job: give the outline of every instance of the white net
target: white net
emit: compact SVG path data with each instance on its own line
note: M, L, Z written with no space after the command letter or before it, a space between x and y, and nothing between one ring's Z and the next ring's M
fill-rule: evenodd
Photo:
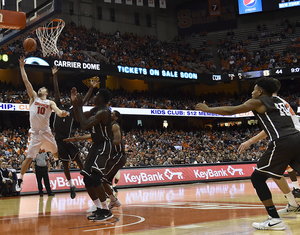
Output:
M59 51L57 47L57 41L59 36L65 25L64 21L60 19L55 19L41 27L37 28L36 31L37 37L39 38L41 45L44 58L45 57L56 55L59 55Z

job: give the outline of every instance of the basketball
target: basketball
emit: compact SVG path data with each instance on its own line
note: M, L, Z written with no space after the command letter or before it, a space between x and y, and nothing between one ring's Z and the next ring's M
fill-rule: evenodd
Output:
M30 52L34 51L35 49L36 51L37 45L37 41L36 43L35 39L31 38L27 38L23 43L23 48L24 46L25 51Z

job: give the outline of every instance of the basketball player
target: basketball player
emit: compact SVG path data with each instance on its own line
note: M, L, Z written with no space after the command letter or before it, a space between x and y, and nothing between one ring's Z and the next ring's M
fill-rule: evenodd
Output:
M63 110L67 111L71 114L66 117L58 117L55 113L54 121L53 125L55 134L55 138L58 148L59 157L61 160L63 165L64 173L70 185L70 192L72 200L76 197L76 187L71 177L69 167L69 163L71 160L76 162L81 171L83 169L83 165L81 161L78 153L80 152L78 148L72 143L67 143L62 140L69 137L71 132L74 120L73 107L71 107L71 101L68 97L63 100L63 105L60 101L60 93L57 78L58 67L53 67L52 69L54 89L55 93L55 102L58 107ZM99 79L100 78L96 77L91 81L91 85L88 92L85 96L83 102L85 104L91 95L93 90L99 83Z
M286 207L286 208L279 210L278 209L278 214L281 215L286 215L290 213L291 212L296 211L299 206L299 204L295 199L295 197L299 195L297 195L297 191L294 186L293 192L291 192L291 191L285 178L286 177L281 177L281 179L277 179L273 178L274 181L284 194L285 198L287 198L289 202ZM258 134L250 139L241 144L238 149L238 153L241 154L253 144L267 137L267 135L264 130ZM289 108L293 116L294 114L295 116L295 112L286 101L277 96L278 93L281 87L281 86L280 82L276 79L277 85L278 86L277 91L272 95L280 99L281 99L285 106ZM294 185L295 185L294 181L296 181L297 185L299 186L297 179L296 173L292 168L288 166L287 170ZM296 130L300 130L300 123L298 117L294 122Z
M114 196L111 187L108 185L112 185L112 181L115 176L119 171L126 163L126 157L124 145L122 135L122 131L120 126L121 118L121 114L117 111L113 111L111 115L112 123L112 130L114 138L113 141L113 146L111 154L112 157L109 160L106 166L105 172L105 178L103 178L103 186L106 192L110 199L109 209L112 209L114 207L119 207L121 204L119 200ZM87 135L69 138L63 141L69 142L86 140L91 139L91 134L87 134ZM94 203L93 206L86 212L89 213L95 212L98 209Z
M34 91L32 86L28 79L24 66L25 66L25 58L24 56L19 59L21 74L24 83L26 87L27 92L30 99L30 127L28 139L27 147L25 151L26 158L22 165L20 178L17 183L16 187L16 191L21 191L21 184L22 184L24 175L28 168L33 158L37 156L39 149L44 149L47 153L49 150L53 154L56 159L58 159L57 146L53 135L49 126L49 119L53 110L59 117L66 117L68 114L68 112L60 110L54 102L47 99L48 91L45 87L40 88L37 93Z
M114 216L109 209L107 204L105 191L102 185L102 180L105 173L104 171L107 163L110 158L112 143L111 113L107 105L111 98L111 93L106 89L100 89L94 98L95 107L89 111L84 113L82 109L83 103L82 97L79 93L78 95L75 86L71 91L71 97L74 107L74 113L76 118L80 123L81 129L85 130L90 128L92 129L91 137L93 142L88 155L83 169L81 173L84 177L84 181L87 191L91 198L97 206L97 211L93 215L88 217L88 219L93 219L95 222L102 221L112 218Z
M285 225L277 212L273 202L271 193L266 183L267 178L272 178L281 179L288 165L289 165L298 172L300 172L300 160L298 152L298 148L300 144L300 133L295 127L294 121L295 117L291 112L291 111L279 97L272 97L272 94L276 92L278 87L276 79L268 77L264 77L257 80L252 94L252 98L240 105L236 106L231 106L215 107L209 108L205 103L200 103L196 105L196 110L201 110L205 112L214 113L222 115L230 115L252 111L262 125L270 140L269 146L265 153L261 156L253 173L251 176L251 180L258 196L264 205L269 215L268 219L261 223L253 223L253 227L257 229L268 230L285 230Z

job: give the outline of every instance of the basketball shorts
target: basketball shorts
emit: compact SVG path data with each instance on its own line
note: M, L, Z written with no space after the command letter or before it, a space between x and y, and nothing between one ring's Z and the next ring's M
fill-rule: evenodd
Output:
M92 147L90 149L88 154L86 158L86 161L82 170L80 174L91 177L92 170L93 171L94 171L102 175L103 177L105 174L105 169L108 162L110 158L110 154L111 152L112 146L110 141L103 141L105 142L97 143L93 143Z
M118 153L111 157L107 164L106 169L106 173L104 181L109 184L112 184L113 179L115 176L124 165L125 165L126 161L126 155L122 153Z
M78 148L76 147L74 143L68 143L64 141L61 139L56 139L57 144L58 148L59 158L63 161L70 161L75 159L79 153L80 152Z
M272 178L280 179L283 175L288 165L298 172L300 171L300 157L298 149L300 145L300 131L299 133L283 137L274 141L270 142L268 147L266 151L259 160L255 169L257 171L260 173L265 174Z
M49 152L56 153L58 150L56 142L54 137L49 127L49 130L43 131L34 131L30 129L28 133L28 140L25 152L26 157L29 158L35 158L37 155L40 149L44 150L45 152Z

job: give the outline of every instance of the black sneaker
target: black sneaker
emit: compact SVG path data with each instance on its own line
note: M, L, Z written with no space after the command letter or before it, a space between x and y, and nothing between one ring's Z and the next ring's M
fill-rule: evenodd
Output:
M94 211L91 215L87 216L87 219L90 220L94 220L97 216L101 214L102 209L98 208L97 207L96 211Z
M47 195L49 196L55 196L55 193L52 192Z
M300 198L300 189L297 189L293 188L292 193L293 194L295 198Z
M73 200L76 196L76 191L75 193L76 188L75 184L74 186L70 187L71 191L70 194L71 192L71 197Z
M107 220L113 217L113 215L110 210L102 209L101 210L100 215L99 213L95 219L94 217L94 222L99 222Z
M15 190L18 192L20 192L22 189L21 185L23 181L22 179L18 179L17 182L16 187L15 185Z

